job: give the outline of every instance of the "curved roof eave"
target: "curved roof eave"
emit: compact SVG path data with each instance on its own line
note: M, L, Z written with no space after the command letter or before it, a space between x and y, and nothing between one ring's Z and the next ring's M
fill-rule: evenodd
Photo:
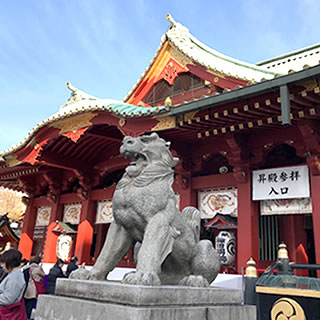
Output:
M104 111L112 114L118 117L123 118L129 117L130 118L134 118L152 116L159 113L170 109L170 106L145 107L141 106L137 106L125 103L120 101L108 99L97 99L95 100L91 99L89 100L83 100L61 107L59 111L49 117L36 125L28 134L23 141L16 145L14 145L9 149L0 153L0 160L4 159L11 154L20 149L27 144L28 144L37 131L46 126L60 120L74 116L78 114L95 111Z

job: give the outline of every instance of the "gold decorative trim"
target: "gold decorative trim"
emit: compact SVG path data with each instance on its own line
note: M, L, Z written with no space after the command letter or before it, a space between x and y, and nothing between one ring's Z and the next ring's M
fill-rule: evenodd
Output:
M197 110L196 112L192 112L184 114L183 117L185 122L187 122L191 121L195 119L195 114L196 116Z
M5 161L8 167L12 167L17 165L21 163L21 161L20 161L15 157L17 156L12 155L5 160Z
M304 86L307 91L314 91L314 90L318 85L317 80L313 79L311 80L309 80L303 83L302 82L302 86Z
M298 296L309 297L316 298L320 298L320 291L302 289L290 288L286 288L268 287L256 286L256 292L258 293L271 294L279 295Z
M82 128L87 127L92 125L93 124L89 121L96 116L96 114L89 112L73 116L60 120L49 125L49 127L53 127L59 129L60 129L60 134L73 131L74 132Z
M174 117L169 117L165 118L157 118L158 123L150 130L152 131L158 131L175 128L176 126L176 118Z
M275 301L270 312L271 320L289 319L302 320L306 320L305 312L304 311L302 307L298 302L293 299L287 298L284 297L279 299Z
M120 119L119 120L119 126L123 127L126 123L126 120L122 118Z
M183 67L187 69L187 65L193 63L192 59L187 56L181 52L178 48L176 48L174 44L170 42L168 42L167 50L170 56L175 60Z

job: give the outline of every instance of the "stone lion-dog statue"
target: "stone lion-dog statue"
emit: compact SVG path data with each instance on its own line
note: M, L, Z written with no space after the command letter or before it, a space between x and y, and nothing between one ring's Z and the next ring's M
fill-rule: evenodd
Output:
M195 207L186 207L181 213L177 208L176 197L172 188L174 177L174 168L180 159L173 157L169 149L170 143L159 137L155 132L150 135L143 135L135 138L126 136L123 140L120 149L120 153L131 160L123 176L117 185L112 202L114 220L110 225L103 248L95 264L90 272L82 269L73 272L70 277L97 280L105 280L109 272L113 270L123 257L134 244L138 244L136 272L126 273L121 283L154 286L162 284L171 285L175 284L198 287L207 287L216 277L220 268L219 256L209 240L200 240L200 213Z

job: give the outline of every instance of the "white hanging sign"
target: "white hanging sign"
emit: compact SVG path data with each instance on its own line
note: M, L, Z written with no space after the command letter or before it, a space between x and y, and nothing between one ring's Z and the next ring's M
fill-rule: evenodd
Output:
M216 214L221 213L219 214L230 215L236 218L237 214L237 189L233 188L223 189L204 190L198 192L198 198L199 210L201 214L201 219L210 219L214 218Z
M110 223L113 221L112 206L112 200L103 200L97 202L96 220L96 224L101 224Z
M253 171L252 178L252 200L262 200L281 199L304 198L310 197L309 176L309 171L307 166L296 166L292 167L287 167Z
M312 203L311 198L296 198L294 199L282 199L264 200L260 202L260 211L261 215L272 215L295 214L312 214Z
M68 260L72 244L72 237L68 235L60 235L57 240L56 250L56 254L58 258L63 259L61 260L66 261Z
M36 226L48 226L49 224L50 217L51 213L51 206L42 206L37 208L37 213Z
M74 224L79 224L80 220L81 210L82 204L80 203L75 203L71 204L65 204L64 207L63 222Z

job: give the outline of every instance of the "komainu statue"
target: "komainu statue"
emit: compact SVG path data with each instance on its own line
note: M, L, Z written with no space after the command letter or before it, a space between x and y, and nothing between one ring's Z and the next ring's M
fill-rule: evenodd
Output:
M175 195L172 188L174 176L174 166L179 162L178 158L174 158L169 150L170 144L155 133L134 138L125 137L120 148L120 153L131 160L124 175L117 185L112 201L114 221L110 226L104 246L93 268L84 278L99 280L105 280L109 272L113 270L122 258L136 242L139 246L139 250L137 254L137 262L136 271L125 275L122 282L126 284L157 285L164 284L176 284L201 287L206 286L215 279L220 268L219 256L209 240L200 240L200 213L196 208L186 207L181 213L177 208ZM71 277L81 277L75 273Z

